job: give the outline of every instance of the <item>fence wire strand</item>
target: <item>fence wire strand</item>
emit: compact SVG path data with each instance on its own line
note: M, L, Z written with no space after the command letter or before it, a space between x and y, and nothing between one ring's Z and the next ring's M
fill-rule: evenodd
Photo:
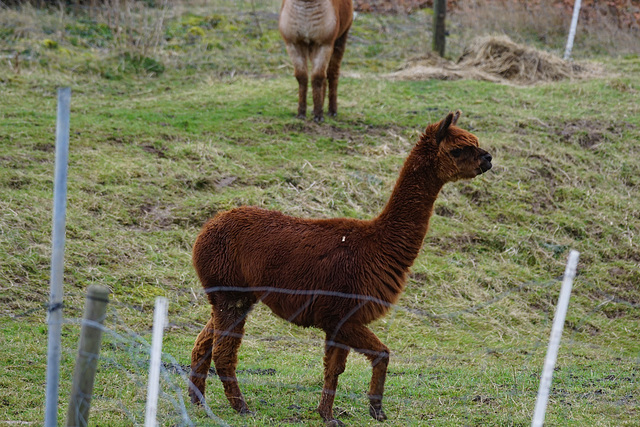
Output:
M546 347L547 335L553 314L551 310L540 326L540 333L514 344L513 340L500 346L495 344L481 345L473 351L444 353L439 348L431 352L419 349L406 354L399 349L393 349L388 378L411 379L417 387L428 387L446 377L447 373L438 367L439 363L454 360L483 360L486 376L492 373L487 358L496 355L519 357L522 361L520 368L514 367L513 382L510 386L499 388L494 391L468 390L467 395L442 397L424 400L424 396L416 396L416 400L396 397L392 392L384 396L386 406L419 405L423 406L462 403L467 405L470 416L476 403L485 403L502 399L530 398L534 391L525 391L519 383L528 380L528 376L540 374L537 360ZM137 310L133 305L111 300L103 325L91 321L91 326L102 329L104 336L98 366L99 371L92 399L92 414L108 411L116 411L133 426L144 423L145 401L150 354L150 327L129 326L121 313L127 310ZM227 405L224 396L211 385L219 381L212 367L208 379L209 391L200 415L185 398L189 385L190 365L188 359L191 348L187 348L178 355L162 352L160 395L157 415L159 424L189 426L201 424L203 415L216 425L228 425L218 409ZM446 320L480 344L486 342L486 336L477 331L473 323L485 320L483 312L510 298L532 290L543 290L552 294L559 280L555 278L545 281L524 283L466 308L436 313L404 307L400 298L400 304L391 306L384 330L376 332L389 338L400 332L396 317L406 315L414 322L433 326L433 322ZM301 378L279 376L279 367L265 366L255 369L240 365L237 372L240 387L275 389L283 393L320 395L322 388L321 360L325 343L322 337L302 338L291 335L265 336L246 334L242 346L262 347L277 339L289 346L308 347L316 352L317 357L310 362L319 364L309 370L316 371L317 384L297 383ZM593 300L593 306L569 328L562 343L564 353L580 352L581 341L579 335L584 325L610 304L620 304L632 310L640 310L640 305L597 290L596 285L578 277L579 286L589 289L603 299ZM187 328L193 340L207 319L202 319L201 324L194 324L190 308L172 310L168 319L170 325L181 325L178 330ZM337 389L337 397L343 406L346 401L356 409L366 398L364 389ZM114 394L108 384L101 383L100 371L107 371L119 378L118 395ZM373 298L356 295L322 291L318 294L360 300L362 304L379 301ZM47 310L47 305L13 314L15 320L35 315L39 310L43 316ZM612 360L620 360L620 353L614 349L605 347L597 349L610 356ZM64 318L65 325L79 330L82 318ZM77 349L63 346L63 359L74 359ZM293 292L295 291L261 287L264 292ZM640 366L640 356L626 360ZM68 292L69 298L80 297L80 293ZM260 365L260 360L246 362L250 365ZM349 376L348 370L341 377L341 381ZM417 365L422 372L411 372ZM571 373L572 367L568 364L569 375L579 376ZM202 305L208 304L203 293ZM314 292L305 292L313 299ZM172 333L170 329L165 336L170 338Z

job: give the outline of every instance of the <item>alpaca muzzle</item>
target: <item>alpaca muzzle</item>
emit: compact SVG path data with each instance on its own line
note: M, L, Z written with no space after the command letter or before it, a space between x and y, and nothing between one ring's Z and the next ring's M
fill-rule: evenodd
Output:
M481 156L481 160L480 167L481 173L485 173L486 172L492 168L492 156L488 153L485 154Z

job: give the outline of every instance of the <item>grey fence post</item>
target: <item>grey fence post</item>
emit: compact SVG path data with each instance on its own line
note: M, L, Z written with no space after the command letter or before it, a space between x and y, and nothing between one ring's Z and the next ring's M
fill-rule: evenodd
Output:
M63 290L64 256L66 205L67 177L69 144L70 104L71 91L69 87L58 89L55 166L52 238L51 273L50 282L50 300L48 310L48 348L46 382L45 414L44 427L53 427L57 426L59 372L61 345Z
M102 325L105 315L108 302L109 289L99 285L92 285L88 288L75 368L66 424L67 427L84 426L88 425L88 417L102 338Z

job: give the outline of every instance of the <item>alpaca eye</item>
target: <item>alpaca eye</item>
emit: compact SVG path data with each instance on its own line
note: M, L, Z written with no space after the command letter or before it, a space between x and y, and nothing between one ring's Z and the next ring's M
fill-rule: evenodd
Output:
M454 157L459 158L462 153L463 150L459 148L451 150L450 154Z

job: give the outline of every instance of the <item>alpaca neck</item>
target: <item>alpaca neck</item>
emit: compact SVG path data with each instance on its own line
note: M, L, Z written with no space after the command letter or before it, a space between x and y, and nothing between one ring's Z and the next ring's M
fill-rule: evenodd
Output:
M379 241L385 246L393 249L399 262L408 268L413 262L417 256L427 232L435 201L444 184L436 175L434 165L419 159L416 147L404 163L404 165L390 198L382 213L374 220L377 227Z

